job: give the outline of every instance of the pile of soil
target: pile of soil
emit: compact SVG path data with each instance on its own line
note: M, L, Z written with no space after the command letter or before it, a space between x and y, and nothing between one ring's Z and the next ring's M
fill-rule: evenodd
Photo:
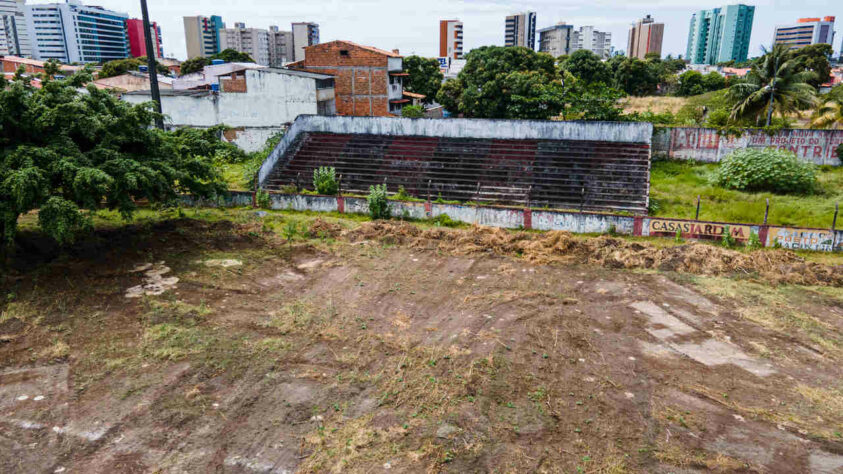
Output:
M335 238L341 234L343 228L338 224L328 222L320 218L313 221L308 230L309 235L313 237L320 237Z
M375 221L363 223L359 228L345 232L343 237L351 241L375 240L418 248L438 250L460 255L482 253L520 256L535 264L568 263L589 263L614 268L638 268L706 275L746 275L777 283L843 286L843 267L825 265L806 261L792 252L784 250L770 250L742 252L696 242L668 248L659 248L650 244L633 242L622 239L605 236L589 239L577 239L570 232L554 231L543 233L513 232L498 228L475 226L468 230L456 230L440 228L422 229L404 222Z

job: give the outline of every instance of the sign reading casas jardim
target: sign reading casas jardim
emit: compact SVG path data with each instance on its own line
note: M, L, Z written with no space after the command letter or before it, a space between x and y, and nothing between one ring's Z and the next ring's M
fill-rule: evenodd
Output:
M769 230L768 246L772 246L777 245L787 249L828 251L832 251L834 246L834 233L830 231L819 230L815 229L805 229L774 227Z
M716 223L711 223L692 221L685 221L665 219L651 219L649 221L649 235L675 235L677 231L681 232L683 236L692 238L709 239L718 239L722 238L727 227L732 237L740 241L744 241L748 240L751 234L752 230L751 226L745 225L731 225Z

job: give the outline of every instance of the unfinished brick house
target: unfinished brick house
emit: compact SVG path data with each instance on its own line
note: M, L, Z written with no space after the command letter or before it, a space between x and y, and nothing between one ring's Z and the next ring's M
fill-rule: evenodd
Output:
M412 98L405 96L403 89L403 78L407 76L403 71L403 58L395 51L391 52L346 41L333 41L305 48L305 59L288 65L289 68L321 74L327 74L335 76L335 89L336 111L338 115L359 116L383 116L400 115L403 107L412 103Z

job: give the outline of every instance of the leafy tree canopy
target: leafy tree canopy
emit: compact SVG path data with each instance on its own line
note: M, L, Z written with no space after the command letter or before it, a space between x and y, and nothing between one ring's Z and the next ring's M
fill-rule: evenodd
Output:
M409 118L424 118L424 108L421 106L413 105L409 105L402 108L402 117Z
M226 62L244 62L251 63L255 62L248 53L240 52L230 48L229 48L208 57L197 57L189 59L181 63L180 70L182 75L188 74L200 71L206 66L211 64L214 59L220 59Z
M470 117L485 118L502 118L547 119L559 114L562 109L562 85L558 78L553 58L549 55L535 52L527 48L486 46L471 51L466 57L467 63L456 80L445 82L436 98L447 110Z
M611 84L613 81L613 72L609 64L603 62L597 55L590 51L582 49L574 52L566 57L564 61L560 64L560 68L570 73L575 77L588 83L594 83L601 82L605 84ZM618 59L613 58L612 62L620 62L624 58Z
M815 88L819 88L820 85L831 80L831 66L828 58L832 56L833 50L832 46L828 44L813 44L791 52L789 56L799 61L799 71L808 71L813 72L816 76L806 81Z
M426 95L424 102L429 104L434 100L443 80L443 75L440 70L438 60L429 58L425 58L413 55L404 58L403 62L404 70L409 74L404 83L404 87L407 91Z
M13 243L19 215L39 208L39 222L42 229L63 244L69 243L88 223L88 212L102 207L119 210L124 217L131 217L137 199L145 199L153 203L173 202L183 192L209 197L225 190L210 154L216 151L210 143L201 143L194 134L183 132L163 132L150 127L156 116L149 104L133 105L118 100L108 93L89 85L83 93L77 89L93 79L88 69L58 81L45 78L40 89L33 88L23 80L0 80L0 236L8 244Z
M140 68L138 67L147 65L147 57L141 57L137 58L129 58L110 61L103 64L102 68L96 76L101 79L117 76L127 73L129 71L136 71ZM169 75L170 72L168 68L160 63L156 63L158 73L164 75Z
M651 95L655 93L660 82L659 69L655 63L651 61L645 61L635 58L626 58L618 65L618 69L615 73L615 84L622 90L628 94L638 96Z

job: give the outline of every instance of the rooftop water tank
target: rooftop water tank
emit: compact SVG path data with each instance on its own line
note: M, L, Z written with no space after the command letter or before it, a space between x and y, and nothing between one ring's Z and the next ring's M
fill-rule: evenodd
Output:
M225 64L225 61L221 59L213 59L211 64L214 65L218 65Z
M148 71L148 66L144 65L140 65L139 67L138 65L138 71L143 73L147 73Z

